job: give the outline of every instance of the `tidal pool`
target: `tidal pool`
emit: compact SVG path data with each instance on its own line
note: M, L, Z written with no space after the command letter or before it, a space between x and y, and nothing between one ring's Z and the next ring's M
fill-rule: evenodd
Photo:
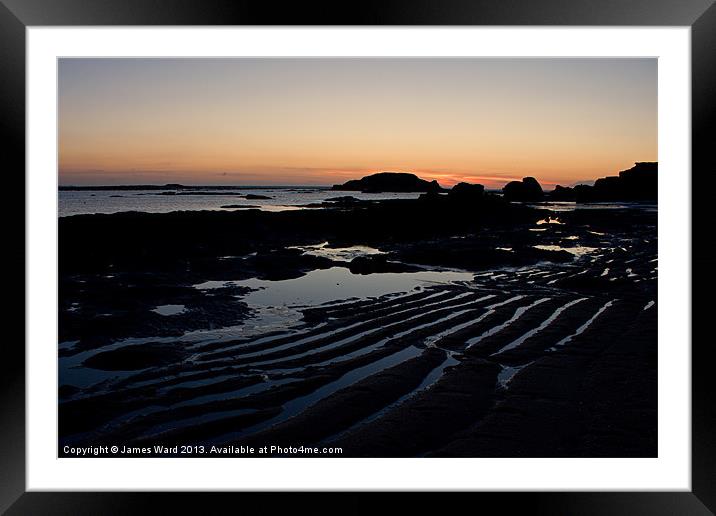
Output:
M409 273L386 273L363 275L354 274L344 267L333 267L328 269L315 270L299 278L279 281L252 279L234 282L234 284L256 289L241 298L251 306L311 306L351 298L365 298L382 296L386 294L410 291L417 287L461 281L472 281L474 273L447 271L424 271Z

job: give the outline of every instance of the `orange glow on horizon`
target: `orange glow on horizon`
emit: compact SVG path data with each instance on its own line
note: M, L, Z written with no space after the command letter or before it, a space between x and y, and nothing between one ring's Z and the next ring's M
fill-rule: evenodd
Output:
M59 181L61 185L135 184L330 185L382 171L409 172L449 187L459 182L481 183L488 188L499 188L509 181L531 176L547 187L587 182L629 168L637 161L657 161L656 59L601 59L293 58L230 59L61 59L59 63Z
M579 183L580 181L561 181L546 175L541 175L530 172L519 174L486 175L459 171L453 172L437 172L425 170L385 168L365 169L299 169L301 173L287 173L286 169L277 169L274 174L264 170L257 172L192 171L166 170L141 170L143 181L134 183L126 180L129 175L126 171L118 170L115 175L112 171L91 169L69 171L62 174L65 179L61 185L90 184L156 184L179 183L189 185L278 185L329 186L381 172L389 172L412 173L422 179L430 181L435 180L443 187L450 188L460 182L483 184L487 189L499 189L511 181L518 181L528 176L535 177L545 189L550 190L559 184L565 186ZM633 167L633 161L608 170L596 170L580 182L589 182L595 179L609 175L616 175L619 171ZM101 182L96 182L96 178L101 178Z

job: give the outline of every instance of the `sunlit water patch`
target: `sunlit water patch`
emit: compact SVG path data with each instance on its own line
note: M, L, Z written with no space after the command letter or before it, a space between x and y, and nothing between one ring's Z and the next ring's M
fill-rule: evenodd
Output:
M348 247L338 248L328 247L329 242L324 242L320 244L309 246L294 246L288 248L302 250L307 255L328 258L337 261L343 261L348 262L357 257L367 256L379 254L384 254L384 252L378 249L366 246L359 245Z
M557 245L535 245L534 248L543 250L554 251L565 251L570 253L578 257L587 254L594 252L598 250L598 248L584 246L564 247Z

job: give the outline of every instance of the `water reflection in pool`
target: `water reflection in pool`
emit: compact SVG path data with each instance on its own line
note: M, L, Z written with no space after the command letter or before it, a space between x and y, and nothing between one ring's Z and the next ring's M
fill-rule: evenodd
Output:
M257 289L242 297L251 306L304 306L321 304L354 297L364 298L381 296L387 294L407 291L431 284L442 284L459 281L470 281L473 277L473 273L446 271L424 271L409 273L387 273L364 275L356 275L342 267L334 267L327 269L315 270L299 278L279 281L252 279L234 282L235 285Z

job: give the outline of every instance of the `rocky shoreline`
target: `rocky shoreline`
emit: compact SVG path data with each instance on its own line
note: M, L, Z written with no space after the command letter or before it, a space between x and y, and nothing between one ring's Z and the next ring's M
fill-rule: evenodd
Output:
M267 443L285 446L328 444L343 448L343 456L656 456L656 212L637 209L589 209L560 212L531 208L466 188L456 195L429 192L418 200L365 201L329 200L319 208L282 212L247 210L220 212L128 213L64 217L59 220L60 250L60 444L87 445L118 440L128 445L177 444L259 445ZM276 324L244 337L201 338L202 334L249 326L256 318L250 281L281 284L322 272L369 278L389 278L461 270L468 278L367 297L346 295L334 301L286 308L292 315L270 314ZM359 245L376 252L347 252Z

